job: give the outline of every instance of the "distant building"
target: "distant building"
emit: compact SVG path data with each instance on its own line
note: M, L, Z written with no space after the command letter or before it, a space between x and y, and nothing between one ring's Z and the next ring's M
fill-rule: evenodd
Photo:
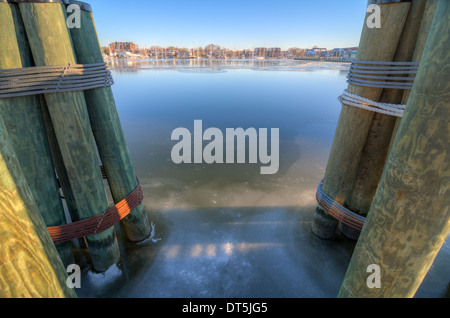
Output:
M176 58L178 55L178 50L167 50L167 56L170 58Z
M339 57L343 59L352 60L356 58L357 50L358 52L358 47L350 47L346 48L336 48L331 51L331 55L337 57Z
M226 52L225 51L221 49L222 50L215 50L209 54L210 57L219 58L226 56Z
M257 57L265 57L266 55L266 48L255 48L254 51L254 56Z
M177 58L185 59L189 59L190 57L190 52L188 51L180 51L179 53L178 51Z
M126 51L130 52L138 50L137 49L137 45L132 42L113 42L115 43L110 43L109 48L110 46L110 50L115 52L120 51Z
M327 49L325 48L314 48L313 51L314 51L314 55L320 57L325 56L327 53Z
M279 58L281 55L281 49L279 48L271 48L267 49L267 57L270 58Z

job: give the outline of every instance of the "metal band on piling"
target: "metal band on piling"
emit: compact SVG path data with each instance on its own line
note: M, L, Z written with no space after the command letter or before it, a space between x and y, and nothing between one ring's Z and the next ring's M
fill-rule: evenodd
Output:
M419 63L413 62L391 62L369 61L354 61L351 63L347 83L354 85L372 87L398 89L411 89L413 84L414 79L418 69Z
M16 97L39 94L77 91L110 86L114 84L111 73L105 63L97 63L95 64L83 64L52 66L39 66L16 69L10 69L0 70L0 98Z
M330 215L341 222L357 230L361 231L365 221L365 217L357 214L347 209L336 202L328 195L322 190L322 184L323 180L322 179L318 186L316 194L316 198L319 205Z
M411 89L419 66L418 62L399 62L367 61L353 61L348 76L348 83L354 85L380 88L401 89L407 90ZM330 215L341 222L357 230L361 231L365 218L347 209L336 202L322 190L322 180L317 189L316 198L320 206ZM406 106L402 104L394 104L377 102L349 92L348 90L344 90L343 94L337 98L344 105L345 105L393 116L402 117Z
M67 87L70 91L62 92L63 82L57 92L39 92L44 96L63 161L70 182L80 219L85 219L109 208L108 198L104 188L104 183L98 170L98 154L84 95L80 87L75 87L79 90L74 92L73 87ZM79 63L75 55L73 44L67 24L67 15L64 4L19 3L18 7L23 20L30 47L35 65L39 67L46 66L64 65L55 79L58 80L65 66L72 64L70 70ZM86 239L92 265L95 270L99 272L104 271L112 265L118 263L120 259L120 252L114 227L110 227L98 235L87 235ZM69 78L67 69L63 81ZM88 184L89 191L84 190ZM99 85L104 85L103 79ZM128 191L121 199L128 195ZM81 10L80 14L87 13Z
M135 173L129 150L127 149L125 136L117 112L113 92L110 87L105 87L84 91L87 109L99 156L108 174L112 176L108 182L114 202L118 202L136 187ZM81 11L80 16L80 28L69 28L77 63L87 64L104 62L102 51L95 26L93 15L88 12ZM130 241L140 241L148 237L152 231L143 203L132 211L129 216L123 219L121 224L127 237Z
M343 205L352 187L359 166L362 153L373 122L375 113L357 108L344 106L341 110L329 156L323 182L323 189L338 203ZM410 3L399 3L388 5L383 5L381 9L382 17L382 28L372 28L364 21L362 29L358 51L356 55L356 61L394 61L399 41L403 32L411 5ZM329 214L318 204L315 210L314 220L312 228L314 233L319 237L329 239L333 238L339 222L333 222L337 220ZM348 89L353 94L370 99L374 101L379 101L384 89L353 85L349 85Z
M354 85L378 88L398 89L409 90L411 89L419 66L419 62L394 62L372 61L353 61L350 67L347 83ZM348 90L344 90L343 94L337 98L342 104L397 117L402 117L405 109L405 104L394 104L377 102L349 92Z
M61 225L46 227L54 243L64 242L90 235L98 234L110 228L125 217L135 208L140 205L143 199L143 194L140 183L126 198L99 214L79 221Z

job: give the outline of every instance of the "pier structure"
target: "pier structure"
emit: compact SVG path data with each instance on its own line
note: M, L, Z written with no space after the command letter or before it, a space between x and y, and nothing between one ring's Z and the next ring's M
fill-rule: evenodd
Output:
M364 22L356 60L352 62L348 77L348 87L339 98L342 103L342 108L335 134L325 174L317 189L317 204L311 231L322 239L333 239L338 231L346 237L357 242L338 297L413 297L450 230L450 223L448 186L449 182L448 149L449 132L448 121L450 108L448 67L449 63L448 47L450 2L435 0L428 1L414 0L410 1L368 1L380 7L382 28L372 28ZM373 288L367 282L367 269L371 266L379 267L381 287Z
M73 248L87 248L94 272L102 272L120 261L120 253L114 226L120 223L130 241L140 241L149 237L151 229L144 207L142 189L136 176L117 112L111 88L113 81L110 71L103 60L90 5L84 2L44 0L14 1L0 1L0 27L2 31L0 50L0 148L1 185L0 195L1 244L9 251L0 256L1 296L6 297L55 297L76 296L73 290L68 290L65 279L67 275L65 268L74 262ZM80 12L81 28L69 27L66 8L74 4ZM109 206L107 191L110 191L115 205ZM68 212L66 217L63 202L65 201ZM29 278L17 278L18 273Z
M130 241L140 241L150 236L150 227L143 203L142 190L132 164L110 87L114 83L111 74L103 61L90 4L69 0L2 0L0 4L0 28L2 32L0 54L0 239L3 249L0 258L0 297L76 297L75 291L67 286L67 265L74 261L73 248L87 248L93 271L103 272L121 260L115 225L120 223ZM448 149L450 108L449 53L449 28L450 2L446 0L377 1L369 0L369 4L380 5L381 28L364 23L357 55L350 68L347 88L339 98L342 107L325 174L317 189L317 204L311 231L322 239L333 239L338 231L357 242L338 297L413 297L450 231ZM80 7L82 28L68 28L66 7L72 5ZM366 282L368 268L379 268L380 282L375 288ZM104 180L106 179L115 204L109 207ZM69 211L65 216L63 199Z

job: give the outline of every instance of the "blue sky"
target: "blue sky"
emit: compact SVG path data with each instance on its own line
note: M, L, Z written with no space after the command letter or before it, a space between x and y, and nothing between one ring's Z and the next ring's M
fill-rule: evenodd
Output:
M288 0L284 1L250 0L195 0L149 1L141 0L126 1L110 0L91 0L91 4L101 45L106 45L114 41L133 41L141 47L156 45L165 47L171 45L182 47L205 46L212 43L231 49L250 49L256 47L279 47L286 49L293 47L307 48L316 45L327 48L357 46L364 20L367 0Z

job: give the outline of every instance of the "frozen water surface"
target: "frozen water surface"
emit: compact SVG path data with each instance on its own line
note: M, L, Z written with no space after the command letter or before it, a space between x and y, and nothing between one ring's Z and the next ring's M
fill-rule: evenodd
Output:
M310 230L315 203L315 190L324 173L341 106L337 98L346 87L347 64L282 60L278 61L258 60L115 60L111 65L115 82L113 89L119 114L138 176L143 188L147 213L154 227L151 237L136 244L127 241L120 226L116 226L121 253L121 263L100 274L91 271L87 254L83 251L77 252L77 261L82 267L81 289L76 291L80 297L292 297L336 297L356 243L339 236L334 241L323 241L315 237ZM280 128L280 164L278 172L272 175L260 175L260 164L174 164L171 159L171 148L177 142L170 139L171 133L176 127L187 127L192 133L194 119L202 119L204 128L219 127L224 133L226 128ZM420 297L442 297L449 294L448 285L450 277L450 249L447 240L416 295Z

